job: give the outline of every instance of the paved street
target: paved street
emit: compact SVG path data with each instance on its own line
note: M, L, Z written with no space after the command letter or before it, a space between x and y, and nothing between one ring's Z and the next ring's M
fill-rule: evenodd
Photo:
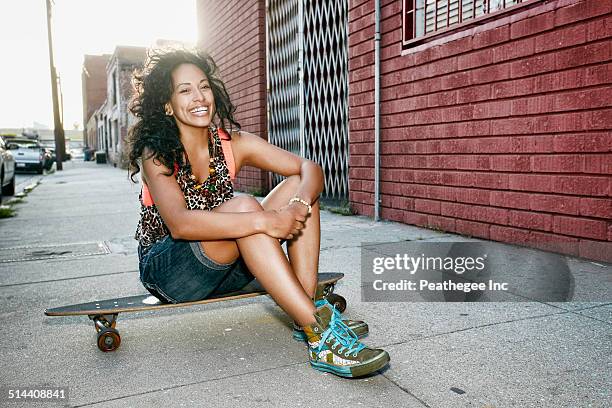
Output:
M42 178L43 176L38 174L35 172L30 172L26 173L16 173L15 178L15 182L16 184L15 189L17 193L23 190L23 188L30 184L35 183L37 180Z
M32 184L34 184L45 175L40 175L35 172L20 172L15 174L15 193L17 194L23 191L24 188ZM2 196L2 203L9 201L13 196ZM45 169L44 174L49 174ZM52 168L55 169L55 163Z
M468 241L464 237L391 222L377 222L362 216L342 216L323 210L320 271L346 273L335 289L348 300L347 316L367 320L371 331L364 343L386 349L391 357L390 367L380 375L354 381L315 371L308 365L305 346L291 339L290 319L267 297L151 312L119 314L117 327L123 339L119 350L107 354L96 349L94 325L85 317L45 317L44 308L146 293L138 278L137 244L133 237L139 214L138 186L129 182L125 171L91 162L68 162L64 171L43 176L40 184L16 208L18 216L0 220L0 315L4 321L0 338L0 388L48 386L68 387L70 407L347 407L573 407L609 407L612 366L612 302L604 302L610 287L611 265L567 257L567 264L575 280L574 301L568 303L539 301L452 303L362 302L360 292L360 246L361 242L436 241ZM519 247L504 245L508 260L519 259L527 252ZM90 247L103 241L111 253L95 253ZM586 302L589 293L604 292L602 302ZM0 406L54 406L48 403L14 403Z

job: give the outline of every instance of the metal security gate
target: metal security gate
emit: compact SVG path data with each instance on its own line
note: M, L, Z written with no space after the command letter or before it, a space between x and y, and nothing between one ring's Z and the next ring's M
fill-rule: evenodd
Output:
M323 167L325 174L325 186L322 196L325 202L339 202L347 200L348 196L348 11L347 0L324 2L313 0L267 0L267 14L268 131L270 143L314 161ZM273 174L271 188L277 185L284 178Z
M301 42L300 37L300 13L302 0L267 0L266 5L267 59L267 113L269 142L298 155L303 156L302 128L303 114L302 103L303 89L300 73ZM273 173L271 183L271 189L283 180L282 176Z

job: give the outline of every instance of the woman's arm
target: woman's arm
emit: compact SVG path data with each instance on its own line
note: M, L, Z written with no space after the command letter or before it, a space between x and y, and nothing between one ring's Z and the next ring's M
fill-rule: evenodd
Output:
M322 192L324 183L324 173L321 166L309 160L305 160L301 163L300 170L301 182L295 195L303 199L312 205ZM292 204L302 205L298 203L292 203Z
M311 204L317 199L323 190L324 186L324 173L320 165L310 160L303 158L269 143L263 139L253 134L243 131L236 133L232 140L236 159L239 166L238 169L244 165L249 165L278 174L288 177L292 175L300 175L301 182L295 194L306 201ZM303 204L293 203L292 206L299 206L306 208Z
M264 222L267 215L263 212L242 212L238 213L222 212L215 212L203 210L188 210L183 194L174 177L164 175L170 172L168 168L152 158L143 160L142 172L144 178L161 216L169 230L172 237L176 239L197 240L201 241L240 238L264 231ZM144 157L149 157L149 152L145 150Z

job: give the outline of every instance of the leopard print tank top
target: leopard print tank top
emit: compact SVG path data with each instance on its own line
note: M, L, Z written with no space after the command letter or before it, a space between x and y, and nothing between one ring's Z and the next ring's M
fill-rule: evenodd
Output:
M217 129L212 125L209 129L213 133L214 145L209 144L209 153L213 160L215 172L209 175L200 189L191 171L191 165L187 162L181 167L175 165L175 176L178 184L183 193L188 210L211 210L234 197L233 186ZM143 190L141 189L139 199L141 204L140 217L134 238L139 241L144 255L153 244L171 233L165 224L155 204L145 205L143 198ZM221 130L227 138L227 132Z

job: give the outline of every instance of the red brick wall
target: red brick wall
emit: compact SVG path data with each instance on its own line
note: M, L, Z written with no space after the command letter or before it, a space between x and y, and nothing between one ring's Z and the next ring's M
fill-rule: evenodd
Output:
M521 244L593 259L612 261L612 133L612 1L556 0L514 9L499 17L477 25L460 29L415 48L401 56L402 1L386 0L382 2L381 43L381 218L498 241ZM372 216L374 208L374 110L374 1L349 1L350 158L350 204L361 214Z
M198 45L208 51L217 63L233 104L237 107L235 117L244 130L268 140L266 113L266 64L265 55L266 51L265 34L265 2L256 0L237 0L229 1L197 0L199 34ZM249 166L243 166L234 184L236 189L241 191L265 193L269 191L268 172Z

